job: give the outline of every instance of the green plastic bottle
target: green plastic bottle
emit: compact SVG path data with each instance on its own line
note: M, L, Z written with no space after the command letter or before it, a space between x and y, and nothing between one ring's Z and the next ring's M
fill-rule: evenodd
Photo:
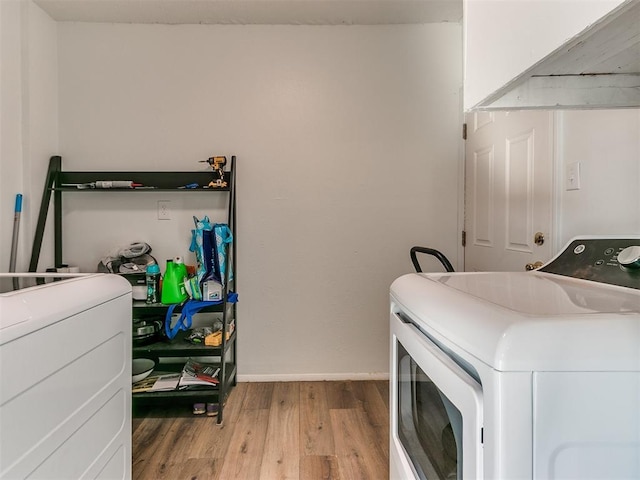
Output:
M166 265L166 269L161 292L161 303L166 304L174 304L181 303L188 298L188 296L184 284L184 280L186 273L186 267L182 264L177 263L172 259L168 259Z
M188 280L188 275L186 266L184 263L182 258L178 256L174 258L173 262L177 271L178 275L180 279L180 284L184 293L188 295L184 282Z

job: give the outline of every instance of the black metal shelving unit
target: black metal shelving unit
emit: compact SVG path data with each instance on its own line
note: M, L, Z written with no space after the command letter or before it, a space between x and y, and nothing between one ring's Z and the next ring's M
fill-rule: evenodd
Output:
M228 196L227 222L233 236L231 244L226 246L228 262L222 303L204 308L201 312L218 312L222 314L222 337L220 346L192 345L185 340L187 333L181 331L172 341L163 337L152 343L133 346L132 358L152 358L163 372L180 371L185 363L178 358L191 357L209 357L217 359L220 367L219 384L215 387L190 387L186 389L161 392L142 392L133 394L133 404L218 403L217 423L222 423L224 406L227 397L237 380L237 337L235 328L227 340L227 332L232 324L237 327L237 305L226 301L229 293L235 291L237 274L236 261L235 156L231 157L229 169L224 171L225 186L203 188L220 179L218 173L211 171L190 172L134 171L63 171L61 156L54 156L50 160L38 218L30 262L29 271L36 272L42 245L49 206L53 196L54 224L54 257L55 267L63 266L62 241L62 194L74 193L83 194L94 192L106 192L116 194L143 194L147 192L180 192L190 194L213 195L225 192ZM103 189L70 187L62 185L75 184L86 184L104 179L132 181L143 186L138 188L121 188ZM144 302L134 301L132 306L134 319L152 316L164 316L169 306L160 304L149 305ZM194 183L199 184L198 188L183 188ZM229 271L234 271L234 279L229 278ZM180 313L180 307L176 307L174 313Z

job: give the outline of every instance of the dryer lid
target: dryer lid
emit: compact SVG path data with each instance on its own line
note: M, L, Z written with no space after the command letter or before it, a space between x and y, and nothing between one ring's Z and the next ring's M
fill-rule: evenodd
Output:
M428 276L441 284L495 305L522 314L537 316L580 315L609 313L614 314L633 312L640 313L640 298L637 291L540 272L497 272L483 273L473 273L438 275Z
M391 286L392 309L404 312L423 330L462 355L467 354L500 371L640 371L640 291L541 272L493 272L489 273L411 274L399 278Z

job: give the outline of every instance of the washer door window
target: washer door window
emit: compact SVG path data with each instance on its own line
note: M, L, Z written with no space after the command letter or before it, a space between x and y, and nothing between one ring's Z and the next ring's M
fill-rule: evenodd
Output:
M395 413L394 434L418 478L427 480L474 479L482 478L482 426L482 390L480 384L410 322L405 321L396 314L392 314L393 356L395 384L393 389Z
M438 479L443 480L462 479L462 461L463 457L462 444L462 415L456 407L417 364L400 343L398 350L398 435L409 456L420 479Z

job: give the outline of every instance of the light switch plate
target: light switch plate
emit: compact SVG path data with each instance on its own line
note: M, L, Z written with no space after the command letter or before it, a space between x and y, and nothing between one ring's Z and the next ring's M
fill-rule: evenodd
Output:
M578 190L581 188L580 169L580 162L574 162L567 165L566 174L566 190Z
M170 220L171 218L170 205L170 201L166 200L159 200L158 203L158 207L157 216L158 220Z

